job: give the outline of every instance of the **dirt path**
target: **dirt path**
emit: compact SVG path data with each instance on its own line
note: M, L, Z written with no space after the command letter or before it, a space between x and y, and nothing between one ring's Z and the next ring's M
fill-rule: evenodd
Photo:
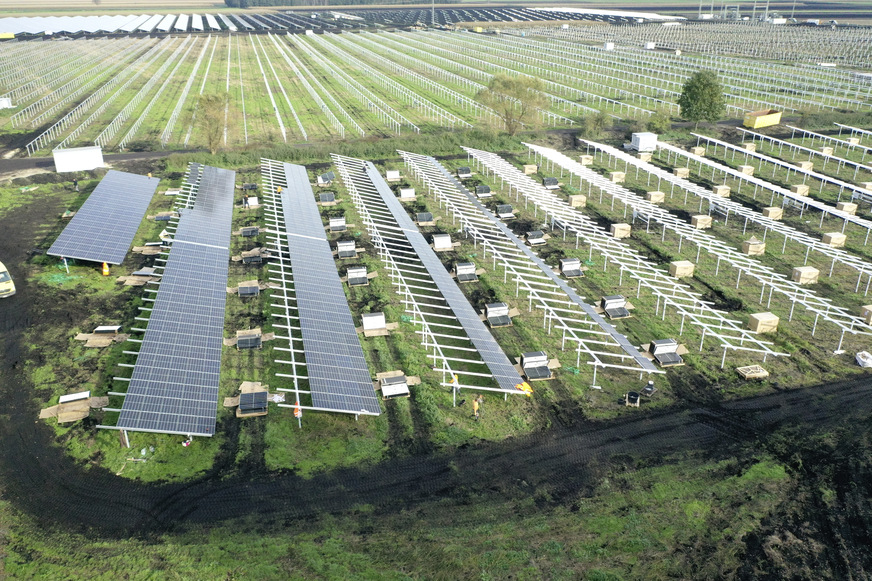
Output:
M0 181L9 180L19 177L25 177L39 173L53 173L55 169L53 157L19 157L21 158L0 159ZM107 154L103 155L104 162L110 166L117 163L132 161L161 159L167 157L168 152L162 151L154 151L152 152L139 152L115 154ZM184 151L174 151L170 153L192 153L200 150L186 150Z
M0 302L0 393L3 403L0 420L0 473L5 498L40 520L108 536L171 530L186 523L211 523L256 512L265 529L275 523L325 512L342 512L360 504L370 504L381 510L400 510L438 496L461 498L470 493L490 493L515 497L545 486L555 499L572 498L592 484L596 466L605 467L615 454L651 457L696 450L717 452L732 442L752 442L784 424L799 423L815 429L868 416L872 410L872 382L862 380L764 396L723 406L714 405L634 415L608 423L592 423L573 413L548 431L496 443L484 443L445 453L422 454L388 460L373 468L339 470L307 481L287 473L269 473L259 464L238 472L215 471L207 477L188 484L155 485L134 483L100 468L83 469L52 444L54 434L45 424L34 421L38 413L26 378L23 333L33 321L52 317L58 325L69 325L63 309L53 308L43 294L26 280L20 268L46 215L58 214L57 201L41 200L14 211L1 221L0 255L12 268L19 290L18 296Z

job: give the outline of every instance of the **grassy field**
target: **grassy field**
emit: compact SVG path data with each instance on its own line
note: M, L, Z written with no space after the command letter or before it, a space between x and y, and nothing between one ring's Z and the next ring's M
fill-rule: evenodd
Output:
M598 377L599 391L591 391L592 371L570 348L564 352L560 334L548 334L536 309L528 312L526 297L515 297L514 285L503 280L502 268L487 264L479 283L461 287L473 305L481 309L485 302L504 301L522 310L511 328L496 329L494 334L511 358L531 350L544 350L563 364L554 381L534 384L534 399L487 397L487 422L472 422L469 404L453 408L450 390L440 386L441 376L429 370L415 325L403 320L405 314L390 280L389 272L373 252L369 233L359 226L353 233L367 251L359 262L378 275L367 288L346 290L354 314L381 310L401 327L389 337L362 341L372 373L400 369L424 380L409 400L389 401L382 417L360 419L307 413L301 432L287 409L276 408L269 416L240 423L229 409L220 409L218 437L197 442L197 452L181 447L176 436L132 434L133 451L146 450L145 462L129 460L137 455L118 448L113 433L96 430L89 424L57 429L58 442L77 458L130 478L144 480L185 480L208 471L210 464L230 446L237 463L254 463L269 470L290 470L307 477L328 469L364 465L428 449L459 446L478 440L498 441L548 428L554 408L580 409L589 418L607 419L638 413L621 405L622 395L640 380L631 372L601 372ZM823 323L813 344L807 337L812 320L799 310L774 338L776 350L804 355L767 361L774 380L750 384L740 381L732 368L758 362L757 356L729 354L727 368L719 369L721 352L710 339L707 350L698 352L699 332L688 326L681 338L688 346L687 365L655 379L660 393L644 406L651 412L684 402L687 397L722 400L768 392L777 386L803 386L856 373L850 353L837 358L828 353L839 337ZM106 320L109 304L115 311L112 322L132 321L140 304L138 291L119 287L90 266L74 264L67 275L51 257L33 261L31 276L49 293L87 290L94 302L107 304L98 315L86 315L71 329L33 327L29 334L35 360L31 377L43 406L77 384L100 391L111 390L114 364L134 361L119 344L102 354L68 338ZM656 302L644 293L635 298L635 283L616 268L602 268L601 257L595 256L587 276L571 282L578 292L592 301L605 294L622 293L633 298L637 315L617 325L637 346L657 337L679 337L679 321L674 318L651 318ZM236 395L240 381L262 381L272 387L293 388L289 381L274 376L283 369L272 361L280 357L273 341L254 353L225 348L220 398ZM492 135L471 133L464 136L446 133L444 141L415 137L401 141L348 145L344 152L370 159L393 158L395 148L456 155L456 143L494 145ZM752 286L737 290L715 275L715 260L702 256L690 285L704 297L714 292L738 318L759 310L759 291ZM259 326L269 333L273 320L268 291L252 302L228 296L225 324L228 338L238 330ZM663 263L681 256L696 260L689 244L679 255L675 239L636 231L629 245ZM258 181L258 151L224 155L212 163L239 168L239 181ZM507 201L522 209L512 227L520 234L537 222L532 208L526 209L502 193L498 182L477 174L477 183L489 183L497 194L489 205ZM452 216L434 200L422 195L409 211L432 211L442 226L424 229L425 236L451 231ZM181 172L189 160L209 161L206 155L180 155L171 157L157 175L169 176L160 187L180 186ZM552 262L566 255L588 259L587 252L556 236L537 252ZM324 216L345 215L349 224L363 223L343 184L335 184L339 206L323 209ZM461 246L440 256L448 269L458 260L478 260L479 251L470 240L460 238ZM623 209L591 196L588 210L607 221L623 220ZM267 277L267 269L232 263L228 283ZM317 150L264 151L272 158L300 156L299 161L322 162L328 159ZM237 211L233 228L261 223L264 210ZM819 288L841 304L862 301L843 289L823 285ZM155 238L161 227L147 220L137 236L135 245ZM156 195L149 214L171 208L172 198ZM266 242L233 238L232 253ZM135 254L118 270L122 273L149 263ZM66 345L52 356L34 346L49 342ZM783 268L784 256L766 255L762 260L775 268ZM716 233L735 244L740 242L733 230L716 228ZM444 161L449 171L467 163L463 157ZM666 206L682 212L681 197L673 197ZM628 188L645 190L643 184L630 174ZM528 160L519 153L508 157L520 166ZM423 191L422 185L407 177L405 184ZM403 168L390 159L381 168ZM775 311L788 308L776 296ZM565 184L562 196L578 192ZM47 242L61 224L45 232ZM109 412L102 421L112 424L115 415ZM505 141L503 147L518 148L517 142ZM81 195L67 204L74 209ZM848 337L846 346L853 347L855 339ZM73 375L58 372L78 368ZM41 186L58 191L54 183ZM84 192L97 183L88 181Z
M711 462L693 460L608 473L583 497L564 505L544 493L512 500L488 493L470 493L459 505L455 499L432 500L411 513L381 514L363 505L348 515L326 515L307 522L289 523L266 533L255 520L216 526L207 531L190 529L143 539L103 539L39 527L6 503L0 506L6 523L15 523L4 532L5 573L10 578L173 579L195 577L202 579L540 579L579 579L596 580L731 577L741 566L742 540L782 503L796 483L782 464L765 456L749 463L732 458ZM684 555L675 554L675 547L688 547ZM702 553L710 557L707 563L696 562ZM727 509L740 503L740 511Z
M568 492L554 482L511 493L471 488L391 512L364 504L335 514L269 524L247 519L120 539L44 525L4 503L4 573L11 578L185 578L313 578L578 579L739 578L757 539L800 489L832 506L838 486L828 480L811 489L785 449L767 446L715 456L667 457L655 462L628 457L616 463L590 463L588 475ZM540 317L523 309L513 327L496 335L509 354L533 348L557 353L564 365L553 382L536 384L533 399L486 397L484 421L473 422L468 405L454 409L450 393L425 366L413 325L405 321L383 265L369 252L363 261L380 274L368 288L348 291L355 312L382 309L401 324L396 335L362 342L372 372L401 368L425 379L409 399L387 401L382 417L357 420L344 416L306 413L301 431L288 410L272 409L267 417L239 422L228 409L220 409L218 435L185 449L177 436L132 434L132 450L120 449L114 432L94 429L96 421L112 421L111 414L69 427L55 427L55 441L87 471L107 471L135 482L198 481L216 473L294 474L313 480L334 470L375 469L392 461L545 433L577 410L587 418L628 420L637 414L653 415L688 402L723 401L855 374L853 365L822 356L828 345L807 342L798 320L778 334L778 345L806 355L767 362L776 381L751 384L739 383L731 370L717 370L718 353L689 354L687 365L658 380L659 396L640 410L627 409L617 402L631 378L618 374L602 374L603 391L589 391L590 371L571 372L573 354L559 354L559 340L543 331ZM75 333L107 321L125 324L138 314L140 289L125 290L90 266L74 264L69 275L48 257L32 258L27 275L41 304L58 304L27 332L33 398L42 407L70 389L110 390L117 362L133 362L120 345L100 352L71 339ZM395 149L457 156L460 144L502 150L517 165L527 161L516 141L480 132L312 147L178 155L134 170L164 177L160 190L180 184L183 169L193 160L237 168L240 181L258 181L258 160L263 156L311 164L311 176L323 171L330 151L384 161L380 168L401 168ZM37 234L47 245L60 230L59 212L79 206L100 175L82 180L79 195L52 177L26 178L0 191L0 219L21 209L19 188L37 186L32 195L57 199L57 214L43 218ZM260 380L278 387L269 342L261 352L225 351L220 397L233 395L241 380ZM267 297L246 303L231 294L227 304L227 335L261 320L269 311ZM621 323L620 330L641 343L652 333L674 334L674 321L656 322L643 314L652 305L640 296L636 318ZM477 287L462 287L474 305L491 296L514 303L514 288L503 283L499 269L488 268ZM601 271L596 263L585 279L572 283L588 297L619 289L616 269ZM341 212L358 225L361 220L342 184L336 185L340 206L324 210L324 215ZM639 234L631 242L662 257L674 252L670 242ZM64 325L54 324L72 294L88 298ZM541 254L574 256L574 245L552 238ZM413 209L433 211L447 228L451 216L424 195ZM233 263L228 284L265 275ZM262 221L262 210L235 213L233 228ZM134 244L153 239L161 226L145 221ZM466 240L445 262L476 254L477 250ZM612 220L609 205L592 198L589 211ZM172 198L158 195L148 213L169 209ZM717 283L703 271L694 283L702 291ZM132 256L113 275L143 265L143 258ZM464 157L443 160L449 170L468 163ZM535 220L530 210L521 211L517 227ZM542 134L523 138L556 145L555 138ZM369 235L361 229L360 244L370 249ZM479 175L505 201L497 183ZM242 240L234 237L232 252L243 249ZM730 298L751 302L741 291Z
M645 384L637 372L600 370L595 391L591 367L544 325L541 315L477 246L458 232L453 215L403 168L397 149L437 156L449 172L470 163L460 146L496 151L517 167L529 162L522 140L578 154L573 133L539 130L512 138L484 128L467 131L445 131L414 102L391 100L398 113L420 122L425 133L393 137L378 128L379 118L345 93L338 98L367 129L367 139L339 139L317 103L270 40L239 35L195 43L139 131L139 148L150 149L167 122L189 74L198 75L171 134L169 149L199 143L194 94L229 91L227 147L217 154L185 153L118 166L137 173L151 172L163 180L147 214L172 209L166 188L179 186L190 161L237 170L237 183L260 182L260 157L307 165L310 179L331 168L331 152L373 161L380 172L399 168L419 196L408 212L432 211L439 226L422 228L425 236L448 232L460 246L439 256L447 269L459 260L472 260L485 269L478 282L460 288L474 307L501 300L522 311L511 327L493 330L509 357L540 348L562 362L552 381L533 383L534 397L486 395L481 420L473 419L470 388L457 406L430 358L345 183L334 184L339 205L321 209L322 220L343 214L354 226L348 234L366 251L357 262L378 274L366 288L344 288L356 323L361 313L381 311L399 326L390 336L360 340L371 374L398 369L422 379L409 398L385 401L378 418L304 412L300 429L290 409L271 406L268 416L241 420L220 404L247 380L291 390L278 339L253 352L223 348L216 435L182 447L183 436L134 433L130 449L120 447L117 432L96 428L117 419L117 412L94 411L89 419L67 426L40 420L33 441L50 443L39 459L4 458L0 508L0 577L15 579L554 579L836 579L871 571L872 463L865 376L852 358L866 338L847 336L842 354L833 353L839 334L823 323L811 338L814 315L799 308L772 338L775 348L793 356L766 360L769 380L742 382L733 369L760 357L729 354L724 369L714 341L699 352L700 330L685 327L679 339L690 348L685 365L655 378L658 392L638 409L624 406L622 395ZM0 184L0 221L24 258L16 266L16 279L26 283L26 322L5 318L10 328L0 340L21 336L6 371L12 404L3 414L10 451L33 436L33 413L69 392L90 389L95 396L120 389L115 379L136 359L128 342L94 350L73 337L103 323L142 327L143 289L121 286L114 278L154 262L133 252L105 278L97 265L72 262L68 269L43 253L65 225L61 212L78 209L102 177L102 170L80 173L80 192L71 191L67 175L35 175ZM627 244L657 265L685 257L698 263L690 287L739 319L760 310L787 311L791 303L780 295L764 308L756 284L736 284L733 272L677 237L637 225ZM591 261L586 276L569 284L590 303L615 292L631 297L637 310L614 325L636 345L682 331L677 317L655 316L656 300L585 247L555 236L536 251L550 265L567 256ZM252 327L280 331L271 290L253 300L227 295L224 336ZM94 513L113 523L72 522L65 514L45 515L21 498L22 483L69 496L69 503L93 503ZM488 183L496 195L487 204L510 202L520 211L510 227L521 235L543 220L491 175L477 173L469 184ZM840 269L812 288L821 295L854 310L867 301L853 292L850 274ZM584 212L602 227L628 219L625 207L593 192ZM760 262L784 274L803 259L799 245L771 246ZM618 120L612 130L582 123L583 134L617 145L645 122ZM269 278L268 267L232 262L227 285ZM309 55L299 50L300 60L326 89L338 92L341 82ZM245 210L236 205L232 228L266 224L264 209ZM737 247L747 236L733 223L711 229L726 246ZM697 211L698 201L674 194L663 206L681 216ZM156 239L164 224L145 219L133 245ZM230 254L268 243L271 233L252 239L232 237ZM651 189L644 173L629 171L625 186L640 195ZM815 235L833 228L787 215L786 222ZM135 517L118 527L108 506L131 512ZM290 106L314 138L304 146ZM762 204L745 190L732 196L750 207ZM688 129L677 126L667 135L689 144ZM557 195L589 193L567 183ZM366 86L387 101L391 90L373 85ZM869 258L869 250L852 241L849 250ZM429 95L439 106L452 109L451 99ZM447 330L444 344L460 344L455 331ZM346 49L364 41L327 40ZM614 168L599 160L593 167L602 175ZM131 121L142 115L149 96L132 113ZM691 179L709 186L704 169ZM368 73L357 66L347 69L360 79ZM205 47L204 60L195 74L194 61ZM421 89L409 76L397 84ZM285 123L287 141L281 136L277 116ZM543 166L533 180L552 176ZM377 69L379 58L360 57ZM160 65L153 63L136 88ZM96 126L81 139L95 138Z

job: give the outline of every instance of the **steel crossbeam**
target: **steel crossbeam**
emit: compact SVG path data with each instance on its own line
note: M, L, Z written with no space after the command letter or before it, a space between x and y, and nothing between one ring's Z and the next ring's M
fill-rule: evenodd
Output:
M390 273L412 322L419 326L423 346L428 350L435 370L443 374L442 385L454 388L475 388L509 394L524 394L518 387L522 380L465 299L453 285L441 264L434 266L438 259L428 260L421 256L421 235L411 222L403 225L397 220L408 221L397 212L406 212L401 208L391 207L388 196L394 196L369 162L333 154L332 158L361 218ZM490 386L478 385L483 377L491 377L496 385ZM445 294L453 295L451 301Z
M551 192L535 182L528 176L495 154L470 148L464 148L474 160L520 196L537 211L544 211L544 219L549 220L556 230L575 235L577 244L588 244L591 257L595 251L603 257L606 265L610 263L621 269L621 280L625 274L637 282L637 297L643 288L656 297L655 314L665 319L667 307L672 307L681 318L680 334L699 330L701 335L699 348L702 352L706 337L714 337L723 349L722 367L728 350L761 353L763 357L788 355L773 350L770 342L743 328L743 324L728 314L713 308L710 302L705 300L689 287L644 258L625 244L609 235L606 230ZM684 325L687 319L691 325Z
M606 194L623 203L626 211L632 208L634 221L638 219L645 223L648 230L652 222L661 226L663 240L668 229L679 236L679 253L682 242L687 241L697 246L697 263L700 251L704 250L717 259L716 277L719 272L721 262L728 264L737 271L736 288L740 285L743 275L761 284L761 304L768 288L767 309L771 304L772 294L777 293L787 298L790 304L788 320L792 320L794 310L797 305L814 314L814 322L812 326L812 337L816 331L818 318L837 326L841 332L838 351L846 334L872 336L872 328L862 318L835 304L830 300L819 296L814 291L803 287L751 257L727 247L715 237L697 229L663 209L639 197L635 194L555 150L537 145L527 144L530 151L550 163L570 172L588 184L589 192L594 186L601 194Z

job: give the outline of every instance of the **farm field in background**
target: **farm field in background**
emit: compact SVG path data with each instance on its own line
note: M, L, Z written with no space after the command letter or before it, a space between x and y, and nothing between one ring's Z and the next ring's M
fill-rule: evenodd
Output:
M608 53L598 46L573 42L601 37L582 28L571 30L537 29L542 36L493 36L454 32L399 32L309 35L238 34L170 36L144 39L76 40L62 44L68 50L45 56L45 49L61 46L56 43L13 43L0 64L0 91L12 100L14 107L0 111L0 122L9 143L29 155L44 154L51 148L101 144L105 151L164 149L168 151L206 146L196 112L200 95L229 95L220 147L235 147L258 143L303 143L498 125L496 114L474 99L495 74L528 75L543 79L550 104L538 113L544 127L580 128L596 115L639 122L677 114L676 99L683 83L697 67L711 67L721 71L731 116L750 110L772 108L789 113L844 110L872 111L872 91L847 71L803 67L803 84L790 93L772 91L771 81L786 82L795 76L794 66L762 66L755 61L718 57L686 57L622 47Z

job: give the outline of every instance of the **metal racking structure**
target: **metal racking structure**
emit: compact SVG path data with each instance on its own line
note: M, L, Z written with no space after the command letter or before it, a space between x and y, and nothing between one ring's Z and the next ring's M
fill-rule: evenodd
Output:
M430 352L434 370L443 374L442 385L458 389L470 387L502 393L506 396L526 393L521 389L522 379L464 296L392 192L371 163L333 154L332 159L383 261L391 273L391 277L413 322L418 326L424 348ZM484 378L491 378L496 385L479 385Z
M513 233L498 217L488 210L443 167L433 158L401 151L406 164L442 205L452 213L455 222L460 222L461 230L487 253L491 254L493 266L502 265L505 283L512 274L516 287L516 297L523 291L528 296L528 310L539 309L543 312L543 325L550 333L554 328L562 331L562 345L564 349L567 342L574 343L577 356L576 365L580 366L582 354L589 358L586 363L593 367L593 385L596 385L597 370L609 368L646 373L661 373L633 345L597 312Z
M670 194L674 194L674 187L677 186L685 192L685 204L688 192L700 198L700 211L704 210L702 201L708 202L708 214L716 213L722 216L726 227L732 215L744 220L742 231L744 235L750 222L763 228L763 242L772 233L783 236L782 253L785 252L788 240L799 243L806 248L805 263L807 265L811 251L821 254L831 260L829 276L832 276L836 264L841 264L857 272L858 277L854 292L859 292L864 274L866 278L864 296L868 293L872 279L872 264L840 248L835 248L782 222L764 216L756 210L736 201L718 195L713 192L686 179L678 177L662 168L641 160L617 148L587 140L580 140L587 148L617 161L623 161L625 169L629 166L636 167L657 178L657 189L663 181L671 184ZM728 171L728 175L734 175L732 169L709 160L709 166L718 171ZM664 150L675 147L661 144ZM699 158L691 153L689 159Z
M761 353L764 361L769 356L785 356L789 354L774 351L770 343L743 327L742 322L726 313L716 309L688 286L650 262L622 242L609 235L606 230L496 154L471 148L463 147L468 155L478 165L518 196L523 197L526 204L532 205L536 213L543 212L543 221L549 221L553 230L575 236L576 246L583 244L588 246L591 258L595 252L604 258L604 270L610 263L620 269L620 281L625 275L637 282L637 297L643 288L656 298L655 315L665 319L667 308L673 309L681 318L679 334L689 331L699 330L701 335L699 349L703 350L706 337L713 337L723 349L722 368L729 350Z
M831 323L839 329L841 334L836 352L840 350L845 334L872 336L872 327L859 316L791 280L753 258L728 247L715 237L696 228L659 207L649 202L554 149L526 143L529 150L539 158L570 172L588 184L588 192L595 186L601 195L606 194L623 203L625 215L631 208L633 222L638 220L646 224L646 231L650 231L652 222L661 227L663 240L669 230L679 237L679 253L685 240L697 246L697 263L703 249L717 260L716 277L720 271L721 263L725 263L736 270L736 288L738 288L743 277L756 281L761 285L760 303L766 302L766 306L770 309L772 296L776 293L787 298L790 304L788 321L792 320L796 305L815 315L810 334L815 335L819 319Z

